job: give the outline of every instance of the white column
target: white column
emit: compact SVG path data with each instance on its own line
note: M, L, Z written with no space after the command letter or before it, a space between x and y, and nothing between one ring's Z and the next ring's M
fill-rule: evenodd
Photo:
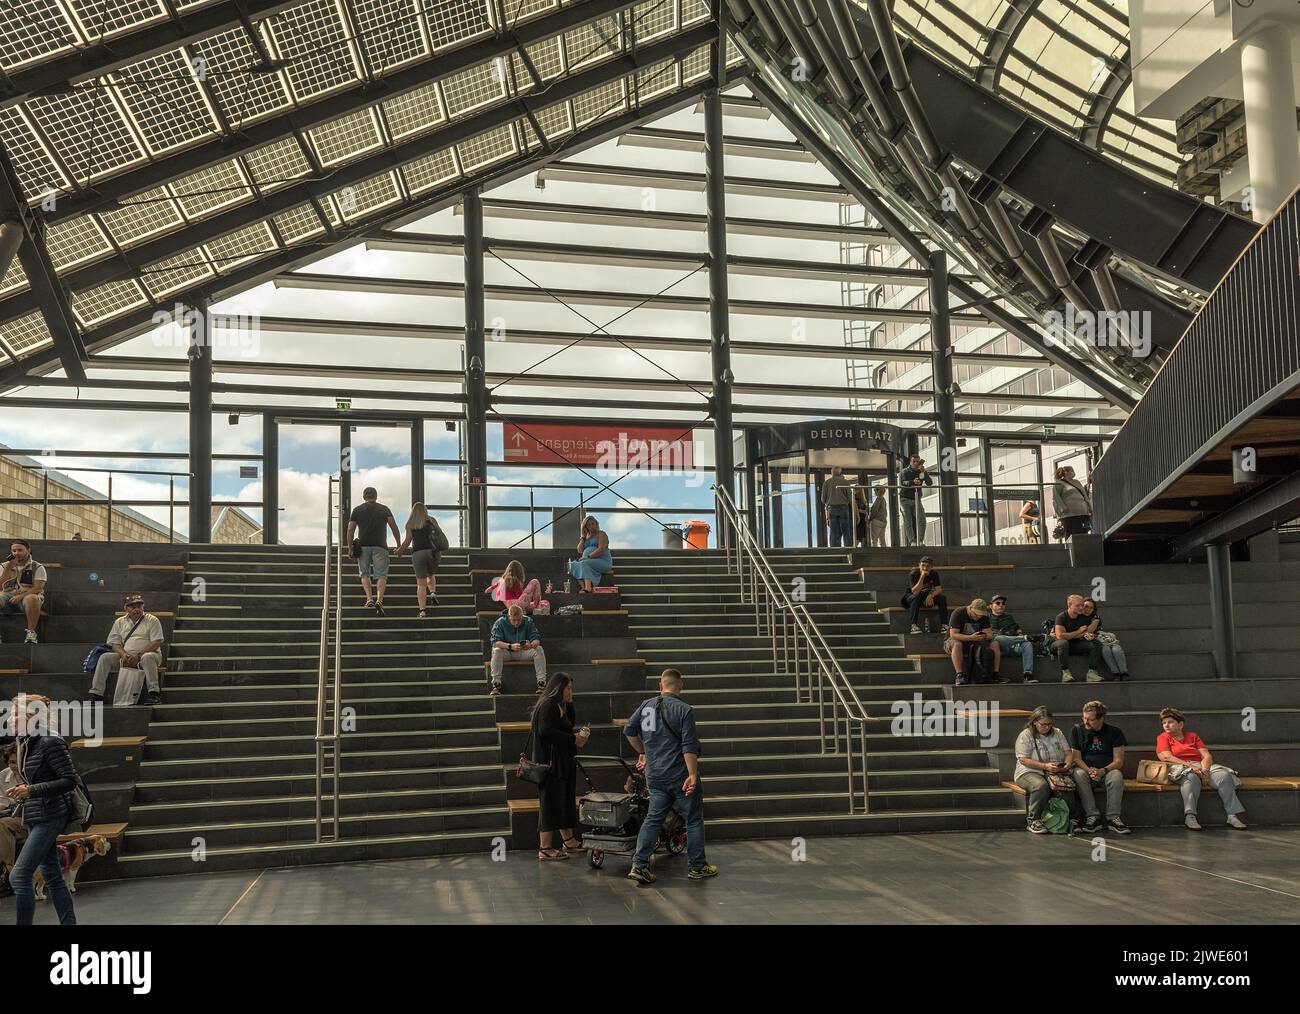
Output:
M1300 140L1297 135L1297 127L1290 25L1269 23L1241 41L1241 59L1247 140L1247 152L1253 196L1252 214L1257 223L1266 221L1300 183Z

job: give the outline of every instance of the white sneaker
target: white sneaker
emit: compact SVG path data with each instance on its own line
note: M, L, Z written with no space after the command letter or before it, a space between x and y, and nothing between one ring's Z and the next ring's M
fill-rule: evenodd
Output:
M1071 683L1075 681L1075 676L1068 670L1062 672L1061 679L1062 683Z
M1247 829L1247 825L1235 814L1230 814L1227 818L1228 825L1236 829L1243 830Z
M910 627L909 633L914 635L922 633L922 629L918 625L914 624Z
M1188 813L1185 816L1185 822L1187 829L1197 831L1203 830L1197 818L1196 814Z

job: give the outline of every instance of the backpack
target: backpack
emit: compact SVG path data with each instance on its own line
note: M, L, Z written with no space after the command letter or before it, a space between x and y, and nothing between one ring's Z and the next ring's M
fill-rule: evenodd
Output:
M92 647L83 663L83 672L89 674L95 671L99 658L103 655L114 651L114 647L106 643L102 643ZM136 621L123 639L123 646L128 641L145 618L143 615L140 620Z
M433 547L435 551L440 553L445 552L449 549L449 539L440 525L434 524L431 538Z
M1072 826L1070 810L1068 802L1058 796L1053 796L1048 801L1043 810L1040 820L1050 833L1055 834L1068 835L1072 833Z
M968 652L968 668L970 679L976 683L983 683L988 682L996 678L996 670L992 648L988 642L971 642Z

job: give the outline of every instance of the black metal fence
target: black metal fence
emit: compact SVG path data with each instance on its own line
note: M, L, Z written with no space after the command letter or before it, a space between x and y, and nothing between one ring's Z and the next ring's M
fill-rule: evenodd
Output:
M1300 278L1297 271L1300 235L1300 204L1295 193L1260 232L1206 301L1093 471L1094 528L1109 536L1174 480L1187 465L1222 440L1246 418L1300 383Z

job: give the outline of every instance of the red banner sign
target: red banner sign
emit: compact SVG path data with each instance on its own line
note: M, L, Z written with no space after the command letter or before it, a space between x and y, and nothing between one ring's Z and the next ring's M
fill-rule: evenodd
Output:
M615 469L645 468L655 470L685 470L694 468L692 434L676 426L623 426L616 424L547 424L529 423L522 427L506 421L503 426L505 460L525 464L570 464Z

